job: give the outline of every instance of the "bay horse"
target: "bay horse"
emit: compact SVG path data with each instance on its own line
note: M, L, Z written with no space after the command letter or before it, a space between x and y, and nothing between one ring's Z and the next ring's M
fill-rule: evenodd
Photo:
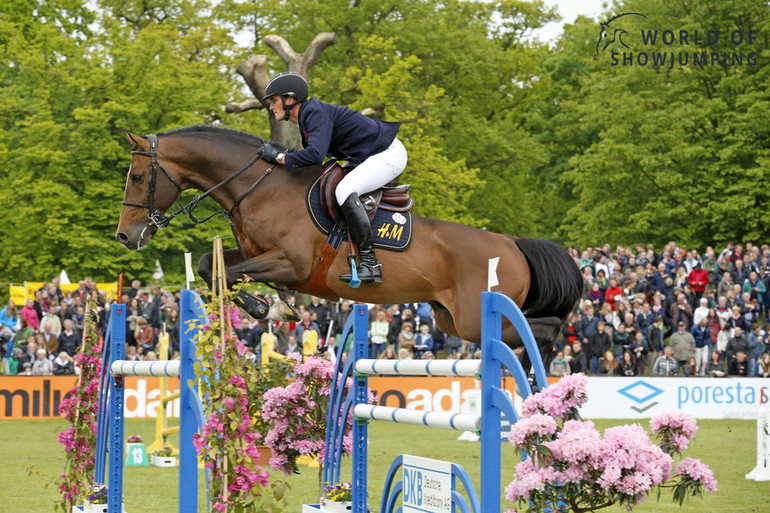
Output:
M290 171L256 158L265 140L249 134L219 127L195 126L142 137L126 132L133 148L116 239L132 251L146 246L155 232L170 221L165 215L183 191L192 188L205 191L228 212L239 248L224 252L228 284L232 284L245 275L258 282L272 283L335 301L341 298L377 304L428 302L433 307L439 330L479 343L481 327L480 308L481 292L487 289L488 259L500 257L498 268L499 290L516 302L526 315L544 355L551 350L551 344L564 321L575 308L583 292L583 279L576 263L563 248L550 241L511 237L451 222L413 216L413 238L410 246L403 253L377 249L384 280L382 284L365 284L355 289L338 280L338 275L348 271L348 243L344 241L319 283L308 282L319 264L327 237L315 227L304 203L308 189L319 177L321 165ZM202 258L197 272L210 284L210 253ZM514 329L509 324L502 337L512 346L521 344Z

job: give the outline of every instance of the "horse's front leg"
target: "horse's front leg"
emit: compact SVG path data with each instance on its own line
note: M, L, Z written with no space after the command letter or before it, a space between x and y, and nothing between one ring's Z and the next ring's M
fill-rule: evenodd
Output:
M271 282L285 284L295 284L304 281L304 277L299 274L296 267L286 256L283 251L276 249L262 254L258 256L241 261L232 265L228 265L226 270L227 274L228 283L234 283L246 276L257 282Z
M198 274L204 280L211 290L213 290L212 278L213 276L213 253L207 253L200 258L197 269ZM224 261L226 270L230 267L242 262L243 262L243 257L241 253L238 249L230 249L223 252ZM228 286L231 286L234 282L228 280Z

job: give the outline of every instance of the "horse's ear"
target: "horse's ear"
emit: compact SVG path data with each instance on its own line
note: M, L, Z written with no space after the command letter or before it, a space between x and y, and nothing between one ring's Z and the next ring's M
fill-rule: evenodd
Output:
M125 133L130 142L136 147L141 147L142 145L140 141L143 141L144 139L143 137L135 135L127 130L124 130Z

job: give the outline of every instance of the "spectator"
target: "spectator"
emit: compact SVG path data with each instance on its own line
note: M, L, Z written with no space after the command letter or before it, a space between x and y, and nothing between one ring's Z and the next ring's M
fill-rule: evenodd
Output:
M426 324L422 324L420 327L420 333L416 335L414 349L414 355L415 359L421 359L423 355L427 351L432 351L434 344L433 338L430 332L430 326Z
M691 332L695 341L695 351L696 373L699 375L705 375L705 369L709 356L711 341L711 332L708 325L708 317L702 317L697 325L694 326Z
M591 361L591 374L596 374L598 370L600 360L606 352L608 352L611 346L611 340L609 335L606 331L606 324L604 320L599 320L597 324L597 330L591 337L589 341L588 350Z
M612 352L619 365L623 352L630 350L632 341L630 340L629 335L626 331L625 323L621 323L613 334L613 341Z
M654 367L653 374L656 376L676 376L678 370L678 366L677 362L672 355L673 351L670 346L666 346L663 351L663 355L657 358Z
M59 348L59 344L58 339L49 333L39 333L35 336L35 340L37 343L39 348L45 348L47 352L51 359L53 359L53 355L57 354Z
M9 375L17 375L21 367L21 361L23 354L23 352L21 348L16 347L12 349L10 357L7 359L9 370Z
M282 353L285 355L289 355L291 353L302 353L302 348L299 346L297 337L294 335L289 335L288 338L286 350Z
M382 359L394 360L397 359L396 355L393 349L391 348L386 348L384 352L381 354L379 358Z
M733 359L730 360L728 367L728 371L729 375L734 376L749 376L749 371L748 364L746 354L742 351L738 351Z
M638 374L644 375L646 370L646 361L649 350L649 344L641 331L637 331L634 336L631 347L631 353L634 357L635 362L638 370Z
M73 321L69 319L64 321L63 330L58 339L59 345L59 349L66 352L70 357L74 357L77 350L80 344L80 336L73 330Z
M696 351L695 340L692 334L686 330L686 325L682 320L677 324L678 331L671 335L669 342L669 346L672 350L673 356L677 363L676 375L678 374L681 367L683 367L689 358L694 358Z
M4 307L0 311L0 323L8 329L12 333L10 334L15 334L18 321L19 317L15 303L9 299Z
M585 310L581 318L578 330L582 339L581 342L587 346L590 342L591 336L596 332L599 319L595 312L593 304L589 303L585 306Z
M581 373L588 374L588 364L586 351L583 350L583 344L579 341L575 341L573 345L573 353L572 360L570 364L571 373Z
M76 306L75 309L76 313L72 316L73 325L73 329L81 336L85 328L85 308L82 306Z
M676 297L676 302L672 304L669 310L669 318L671 319L672 325L679 325L681 322L687 331L691 325L691 321L693 314L691 306L687 303L685 294L681 291L679 291Z
M340 305L339 310L334 317L334 326L333 330L337 336L341 335L343 331L349 315L351 311L350 302L347 300L343 300Z
M700 262L697 262L689 273L688 278L688 282L691 286L697 299L700 300L703 296L705 289L709 282L709 276L708 271L704 270Z
M617 280L611 277L609 281L609 286L606 290L605 294L605 298L606 302L610 304L611 309L614 311L616 310L616 302L618 298L622 293L622 289L617 286Z
M549 369L549 376L559 377L570 374L570 367L569 363L565 361L564 354L562 351L558 351L556 355L550 364Z
M51 305L48 310L44 315L40 323L40 331L45 331L47 327L48 329L47 333L52 334L56 339L60 334L62 329L61 318L57 315L55 306Z
M148 320L141 316L137 321L136 327L134 332L134 336L137 346L148 346L144 349L150 349L154 347L153 339L154 337L154 330L149 324Z
M619 366L615 358L613 353L610 351L606 351L602 357L599 362L599 369L598 371L599 375L614 375L618 373Z
M735 358L738 352L744 353L744 357L749 351L749 345L747 339L743 337L743 330L739 327L734 328L734 335L728 341L725 350L725 360L728 370L730 369L730 364Z
M693 314L693 326L697 326L700 322L701 319L708 317L709 312L708 303L708 298L702 297L699 301L699 306L695 310Z
M770 353L764 353L761 357L759 361L757 366L755 375L766 378L770 376Z
M401 354L401 349L406 349L411 360L414 353L415 341L415 335L413 331L413 323L410 321L404 321L401 326L401 330L398 336L399 357Z
M323 336L320 327L316 321L312 320L312 315L310 311L306 310L301 315L301 320L295 328L294 333L297 341L302 341L304 344L304 334L308 331L315 331L319 345Z
M727 370L723 360L721 358L721 352L718 350L713 350L711 353L711 357L706 366L706 370L705 371L706 375L714 377L723 377L727 376Z
M735 329L740 328L741 332L745 332L749 330L749 325L746 324L745 319L742 314L740 307L736 305L731 308L731 316L727 318L724 324L726 330L728 330L730 337L734 337Z
M20 317L25 320L28 327L35 331L39 331L39 319L36 311L34 307L34 299L28 299L26 303L22 308L20 313Z
M625 351L621 358L620 367L620 371L622 375L627 376L636 376L638 373L637 364L636 360L633 355L629 352Z
M316 322L320 329L320 333L325 335L327 332L330 320L330 314L328 305L321 303L321 299L315 296L311 296L311 301L306 308L311 312L315 312L316 316Z
M726 297L728 293L733 290L734 284L732 274L728 272L725 272L722 277L722 279L719 283L717 289L717 297L723 296ZM722 265L726 268L726 264Z
M687 377L698 376L696 360L693 356L693 358L688 359L683 368L683 376Z
M41 347L36 352L36 358L33 364L32 369L32 375L39 376L48 376L53 375L53 365L52 361L47 358L47 350Z
M33 338L27 344L27 350L23 353L19 359L19 368L24 369L24 367L29 366L29 371L31 375L32 372L32 366L37 358L37 351L39 348L37 344Z
M430 308L428 317L420 317L420 326L427 324L430 329L430 333L433 339L434 346L433 351L434 355L439 351L443 350L445 346L445 334L439 330L435 317L435 309Z
M445 346L448 358L456 356L460 351L462 346L462 341L459 337L454 335L446 334L445 337Z
M754 375L756 371L757 365L764 351L765 345L764 341L765 333L760 328L758 323L752 324L751 331L748 336L748 351L747 355L750 372L750 375Z
M406 347L401 347L398 352L399 360L412 360L411 354L408 348Z
M647 343L648 347L647 362L647 367L652 374L657 358L663 355L665 328L663 324L663 320L661 316L655 316L652 326L648 330Z
M382 353L386 348L387 342L387 337L389 330L389 324L386 319L386 312L381 309L377 310L375 320L371 322L370 327L371 351L370 358L379 358Z

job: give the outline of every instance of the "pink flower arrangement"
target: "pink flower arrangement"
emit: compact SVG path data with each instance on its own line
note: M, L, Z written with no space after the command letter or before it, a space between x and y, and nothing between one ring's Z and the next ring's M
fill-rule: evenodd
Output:
M206 417L200 434L194 434L193 443L211 474L210 494L214 511L264 511L266 502L280 502L283 495L281 483L269 483L269 473L263 469L257 445L262 437L258 432L254 419L257 412L249 398L253 396L260 377L255 367L245 358L246 348L234 333L233 321L239 319L237 308L231 307L230 303L233 292L225 292L223 316L220 311L218 298L212 294L212 300L207 306L206 328L199 331L196 337L197 355L201 362L196 371L203 397L203 404Z
M271 468L290 474L296 470L297 458L306 455L316 458L322 466L325 446L325 435L334 366L331 362L319 357L308 357L303 361L301 355L295 353L288 356L294 361L295 381L287 386L274 388L264 394L265 401L263 405L262 418L273 426L265 437L265 444L271 449L273 456L270 461ZM345 420L345 434L343 438L343 448L349 455L352 450L352 441L350 434L352 427L352 414ZM349 378L345 386L347 390L353 383ZM369 399L371 403L375 401L370 392Z
M579 513L601 509L616 504L624 505L628 510L645 501L650 491L657 487L674 488L674 499L681 503L687 494L701 494L702 490L715 491L718 486L708 466L697 460L686 458L677 465L676 478L671 476L674 463L673 455L685 449L697 430L696 420L680 412L665 413L652 418L651 429L660 440L660 445L654 444L642 426L635 424L608 428L602 437L591 421L580 420L577 410L588 399L585 393L586 377L581 374L565 376L557 383L525 400L522 417L511 429L510 442L527 454L527 458L517 465L513 480L506 488L506 497L519 505L521 511L541 511L547 508L558 511Z
M83 342L74 359L75 364L80 370L80 377L76 385L59 405L59 413L71 424L58 435L58 442L64 446L66 458L65 470L60 476L58 488L62 495L62 509L70 510L74 504L84 497L93 478L100 380L102 364L100 340L95 318L91 313L96 311L97 305L95 300L89 299L87 304L89 315L86 316Z

